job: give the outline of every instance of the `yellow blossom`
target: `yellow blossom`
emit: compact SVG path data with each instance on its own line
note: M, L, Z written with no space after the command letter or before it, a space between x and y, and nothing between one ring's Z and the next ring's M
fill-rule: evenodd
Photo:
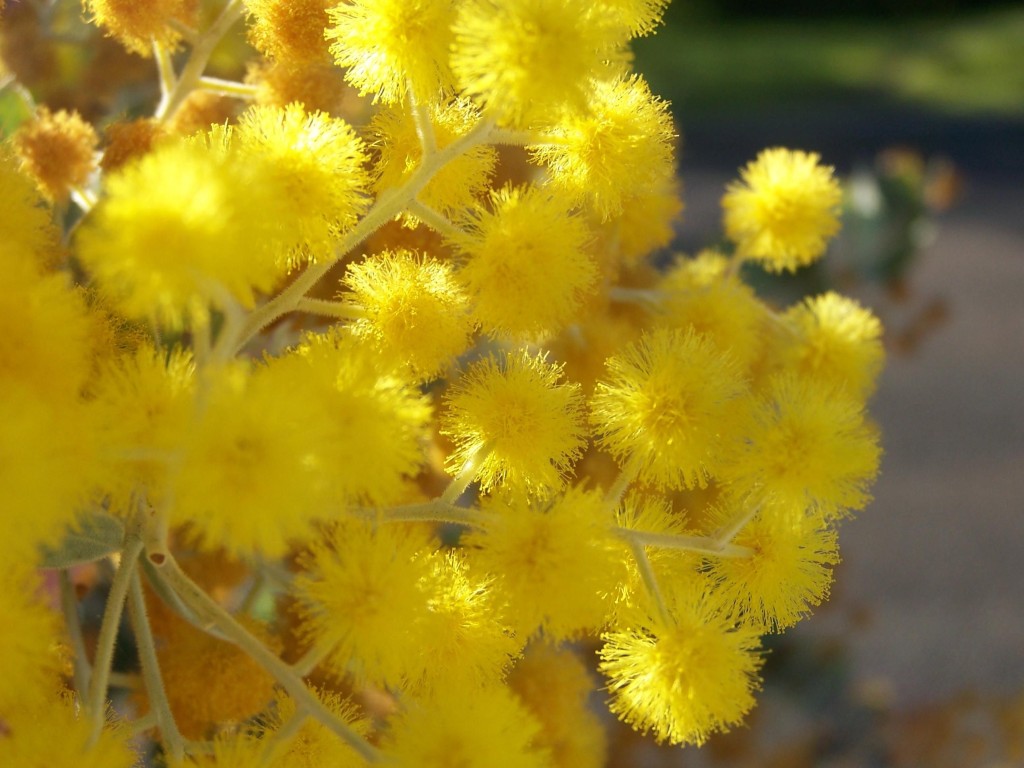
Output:
M419 378L430 380L446 369L454 359L469 347L473 326L466 296L454 278L454 270L446 263L405 250L375 254L360 263L350 264L344 281L356 306L367 314L352 325L356 335L369 337L377 351L397 365L406 365Z
M454 18L454 4L449 0L353 0L336 6L328 10L331 26L327 31L327 38L333 41L330 49L338 65L346 69L346 79L363 94L372 93L375 99L387 104L402 103L410 93L418 103L432 103L451 86L451 76L448 66L448 51L451 40L451 25Z
M99 141L94 128L76 112L61 110L55 113L41 106L33 119L20 127L13 137L14 148L21 160L23 170L35 180L41 193L50 201L65 201L72 189L84 185L95 166L94 153Z
M824 254L828 241L839 231L839 209L842 197L840 187L832 175L832 168L820 165L818 154L774 148L764 151L741 171L742 182L732 183L722 201L725 230L742 257L758 260L771 272L793 271L814 261Z
M865 397L872 392L884 360L884 351L881 341L882 328L878 319L870 310L860 306L857 302L832 291L822 295L810 298L788 310L784 317L796 331L795 336L786 337L778 355L781 366L795 371L801 376L813 376L844 390L852 397Z
M663 488L704 487L709 477L715 475L742 427L744 383L734 359L719 349L714 342L690 329L686 331L675 329L657 329L606 361L606 378L598 383L592 400L591 419L598 433L598 444L610 451L630 471L638 471L640 479Z
M586 203L602 221L622 213L623 201L642 194L675 175L672 145L675 135L667 103L653 96L644 80L638 74L627 78L593 81L588 98L588 110L579 113L571 112L544 134L544 142L530 147L532 157L546 167L549 174L548 183L566 194L577 204Z
M737 724L754 704L753 694L761 661L757 652L759 635L752 629L733 626L709 598L689 587L669 591L666 600L671 617L647 617L603 634L599 669L607 678L611 695L610 708L622 719L642 732L652 731L659 742L703 744L710 734Z
M564 107L584 108L590 78L605 76L625 59L624 44L628 32L605 13L602 5L582 0L562 0L556 3L545 0L468 0L461 3L454 27L455 39L452 50L451 65L460 89L482 106L486 112L514 125L525 125L538 118L551 117Z
M153 41L172 48L182 37L172 22L194 25L196 20L198 5L194 0L85 0L85 8L91 15L91 21L103 27L131 51L142 56L151 56Z
M576 487L545 503L536 503L523 496L501 495L489 499L485 509L493 514L481 530L472 532L465 537L465 546L475 548L474 563L496 578L495 588L509 603L510 617L518 631L528 638L539 629L547 640L555 642L601 626L608 611L609 599L622 577L623 545L612 534L613 514L600 493Z
M570 213L569 203L564 198L551 196L536 187L505 187L491 193L489 210L477 209L465 235L457 237L454 243L464 255L459 276L475 304L474 312L484 330L497 335L532 338L554 334L575 318L588 295L592 293L597 276L596 266L585 250L591 236L581 218Z
M457 686L442 686L422 700L408 701L406 707L391 719L382 744L386 763L405 768L529 768L547 768L551 765L549 755L540 743L540 727L536 720L508 689L502 686L493 686L480 690L464 689Z
M473 364L453 386L447 395L442 433L453 438L456 449L446 462L446 469L456 474L469 464L484 491L498 487L515 488L540 493L561 487L575 460L579 458L584 442L579 385L558 382L562 376L561 367L547 362L544 355L532 356L525 351L506 354L501 362L491 356Z
M253 20L248 34L255 47L269 58L283 60L294 66L301 63L322 61L329 58L324 34L328 21L327 11L331 0L244 0Z

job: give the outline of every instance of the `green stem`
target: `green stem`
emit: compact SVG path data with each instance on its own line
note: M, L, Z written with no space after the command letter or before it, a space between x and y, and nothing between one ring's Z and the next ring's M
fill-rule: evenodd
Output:
M153 45L154 57L157 67L161 92L161 103L169 99L175 87L177 79L174 70L170 52L164 45L154 40Z
M614 532L629 542L649 546L688 551L712 557L749 557L754 553L750 548L721 542L712 537L690 536L678 534L667 534L642 531L620 527L615 527Z
M258 86L245 83L206 76L199 78L198 86L200 90L226 96L249 100L256 98L259 90Z
M456 241L466 235L463 231L449 220L446 216L423 203L418 200L412 200L408 207L408 211L422 221L429 227L449 240Z
M438 147L433 124L428 109L416 100L411 87L408 92L410 101L412 115L424 158L428 158L437 153Z
M402 187L384 191L363 218L345 236L335 249L334 257L310 265L286 288L273 299L249 314L237 333L222 333L213 356L215 360L227 360L234 356L250 339L273 321L294 310L305 295L336 263L370 235L405 210L437 172L454 158L487 140L494 123L489 121L481 121L470 131L422 162Z
M60 601L73 653L73 680L79 699L87 693L91 671L89 665L85 644L78 612L78 605L73 584L67 569L62 569L59 574Z
M303 297L298 302L295 308L296 311L323 316L349 320L356 320L366 316L365 312L358 306L349 302L318 299Z
M462 467L443 492L438 501L450 506L454 507L456 502L462 495L475 478L481 464L489 453L489 446L484 445L477 448L467 459Z
M136 642L140 665L150 706L155 714L157 724L167 751L176 762L184 758L184 741L172 713L163 682L151 627L148 619L144 595L137 570L132 576L128 599L129 613Z
M722 545L730 544L737 534L756 516L760 509L760 505L755 505L748 509L742 511L738 514L730 521L721 527L713 534L712 539Z
M210 597L185 574L172 555L158 573L186 604L220 630L229 641L237 645L268 671L293 699L299 710L304 710L331 730L369 762L376 762L381 759L377 749L331 712L288 664L284 662Z
M134 570L143 547L142 539L135 535L130 535L127 539L120 563L111 584L97 642L92 675L90 681L88 700L88 709L92 718L91 742L95 743L101 733L105 718L106 710L105 706L113 656L121 617Z
M197 40L181 73L171 89L161 101L154 116L159 120L166 121L172 118L192 91L198 86L209 60L218 44L228 31L245 14L245 6L243 0L230 0L221 13L209 28Z
M653 600L662 620L667 623L671 623L671 616L644 545L637 541L631 540L629 545L640 574L649 594Z

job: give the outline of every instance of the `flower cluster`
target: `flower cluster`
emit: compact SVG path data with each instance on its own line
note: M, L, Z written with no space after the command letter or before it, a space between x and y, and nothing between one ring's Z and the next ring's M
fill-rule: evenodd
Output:
M776 147L752 161L722 199L729 251L681 255L660 271L650 258L670 244L681 206L670 111L631 67L629 41L656 28L667 0L235 0L219 4L172 0L87 0L87 19L155 69L152 99L125 73L106 73L141 119L38 109L0 149L0 526L0 613L0 765L129 767L142 734L172 768L243 766L602 766L607 738L587 699L602 675L612 713L661 742L696 745L740 722L755 703L763 634L791 627L827 596L837 554L836 523L866 504L879 461L878 435L864 408L882 364L881 327L870 311L833 292L776 311L740 279L745 261L789 271L818 259L838 227L839 185L816 155ZM103 621L86 634L77 600L106 581ZM136 653L114 655L122 620L129 623ZM585 660L576 644L589 638L600 650ZM252 47L229 40L244 22Z

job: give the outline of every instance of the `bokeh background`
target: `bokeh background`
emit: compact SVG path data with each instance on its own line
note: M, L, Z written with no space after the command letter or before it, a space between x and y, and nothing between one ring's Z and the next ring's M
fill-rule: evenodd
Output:
M719 201L727 182L765 146L784 146L819 152L847 182L847 219L844 234L821 267L795 280L762 284L781 303L834 286L871 306L885 321L888 364L871 408L882 429L885 454L873 504L840 530L842 561L829 605L771 644L764 694L749 727L713 741L703 750L623 750L621 765L937 766L986 768L1024 766L1024 3L961 1L675 0L664 28L635 45L638 68L672 105L681 134L681 168L687 205L677 247L689 252L721 241Z

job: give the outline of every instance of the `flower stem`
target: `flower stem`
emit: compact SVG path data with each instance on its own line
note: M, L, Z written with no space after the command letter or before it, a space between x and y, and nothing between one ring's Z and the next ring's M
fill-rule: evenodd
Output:
M630 540L629 545L637 566L648 592L654 601L661 618L667 623L671 623L671 616L644 545L638 541Z
M632 544L636 543L641 545L689 551L708 556L717 557L749 557L754 553L750 548L721 542L712 537L692 536L676 534L657 533L618 527L614 531Z
M136 535L130 535L126 541L120 564L115 574L110 588L97 642L93 670L89 685L88 708L92 718L91 740L93 744L98 739L104 723L106 710L105 706L113 656L121 617L134 570L143 547L142 539Z
M87 692L91 672L86 651L85 644L78 612L78 604L68 569L62 569L59 574L60 602L73 653L73 677L75 688L80 698Z
M214 360L224 361L234 356L250 339L273 321L294 310L305 295L336 263L370 235L405 210L436 173L452 159L487 140L494 123L489 121L480 121L474 128L425 160L401 187L384 191L363 218L344 237L335 249L333 257L310 265L286 288L272 300L250 313L236 333L222 333L213 356Z
M249 100L255 99L259 90L257 86L245 83L206 76L202 76L199 80L197 85L200 90L226 96Z
M184 741L171 711L159 666L152 630L148 619L144 596L137 570L132 576L128 599L129 615L135 637L139 659L148 700L153 711L164 743L168 752L175 761L180 761L184 756Z
M423 203L415 199L409 203L408 211L422 221L429 227L446 238L451 240L459 238L464 234L461 229L451 222L446 216Z
M295 671L270 650L208 595L185 574L172 555L157 572L187 605L221 631L228 640L237 645L268 671L294 700L298 709L304 710L331 730L369 762L377 762L381 759L377 749L331 712L310 689Z
M328 317L349 320L356 320L365 316L365 312L358 306L348 302L317 299L302 297L295 307L296 311Z
M245 6L243 0L230 0L213 23L197 40L181 73L170 89L161 100L155 114L157 120L166 121L173 117L188 96L199 84L210 58L219 42L227 32L245 14Z

